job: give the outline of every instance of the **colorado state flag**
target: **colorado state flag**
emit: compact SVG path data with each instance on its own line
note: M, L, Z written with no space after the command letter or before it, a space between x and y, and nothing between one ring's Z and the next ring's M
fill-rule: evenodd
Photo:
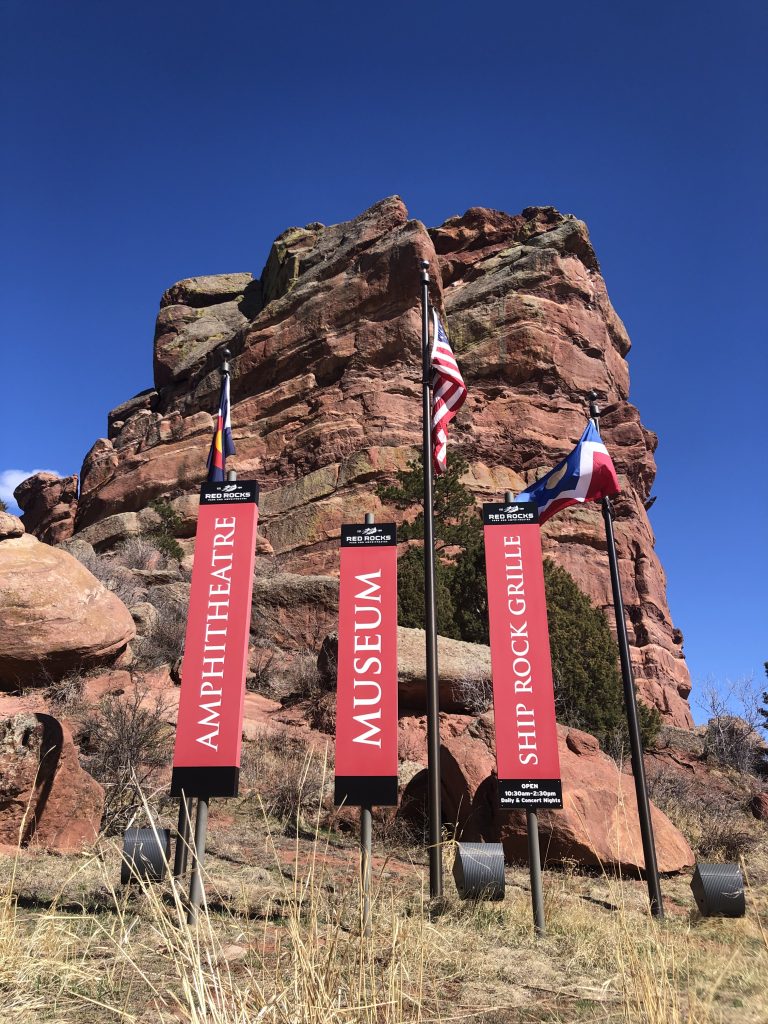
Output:
M218 414L213 438L207 462L209 482L223 482L226 478L225 467L226 457L236 453L232 436L230 413L229 375L227 373L223 379Z
M557 512L573 504L599 499L620 493L617 475L609 454L594 423L591 419L575 449L558 465L528 489L517 496L514 501L533 501L538 505L539 522L543 523Z

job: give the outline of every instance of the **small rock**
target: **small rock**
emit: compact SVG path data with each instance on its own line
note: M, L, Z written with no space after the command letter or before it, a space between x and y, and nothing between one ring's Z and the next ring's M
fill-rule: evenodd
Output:
M137 637L145 637L151 635L155 628L159 620L159 614L156 608L148 602L140 602L130 608L130 613L136 626Z
M18 517L6 512L0 511L0 540L23 536L25 528L22 522Z

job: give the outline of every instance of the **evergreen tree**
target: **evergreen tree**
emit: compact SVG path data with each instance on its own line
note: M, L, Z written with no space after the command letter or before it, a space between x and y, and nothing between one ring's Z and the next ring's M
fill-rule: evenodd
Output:
M763 692L762 697L763 707L757 709L763 720L761 727L768 732L768 690ZM768 660L764 664L766 676L768 676Z
M594 607L569 574L549 559L544 560L544 574L558 720L596 735L600 742L612 749L629 746L616 642L601 609ZM482 520L473 496L460 479L470 468L464 459L453 455L446 473L436 478L434 490L435 529L435 580L438 632L442 635L485 644L489 642L486 580ZM398 472L395 485L379 485L378 497L400 509L418 512L398 528L401 540L424 540L423 477L420 459L412 459L407 468ZM398 622L404 626L424 628L423 547L411 547L398 562ZM660 713L639 702L638 713L643 744L652 745L660 729Z
M568 572L547 558L544 562L544 574L553 671L558 720L596 735L603 745L612 748L622 745L626 748L628 740L621 679L617 663L616 644L603 611L594 607ZM659 712L638 701L638 716L643 744L651 746L659 733L660 719Z

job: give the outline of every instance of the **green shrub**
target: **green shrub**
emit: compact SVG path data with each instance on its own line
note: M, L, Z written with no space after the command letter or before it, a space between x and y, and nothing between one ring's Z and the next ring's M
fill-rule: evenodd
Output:
M157 528L149 532L149 536L159 550L167 556L180 561L184 555L183 550L176 539L183 522L182 518L167 500L161 499L156 499L150 502L150 506L160 518L161 522Z

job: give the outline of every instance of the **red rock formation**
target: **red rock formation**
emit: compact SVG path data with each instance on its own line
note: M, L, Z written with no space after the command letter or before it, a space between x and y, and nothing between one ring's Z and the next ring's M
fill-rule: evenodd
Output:
M418 260L429 259L434 276L433 301L443 312L469 388L469 399L452 426L452 446L472 464L467 481L479 499L498 498L506 488L520 489L569 451L584 427L587 391L597 389L605 410L602 431L619 471L624 493L617 502L616 534L631 630L632 656L641 693L671 723L690 728L689 676L666 601L665 582L645 508L654 477L656 440L627 399L629 337L609 301L585 225L551 208L531 208L516 216L475 208L431 231L410 219L400 199L390 197L347 224L290 229L275 241L261 279L231 274L182 282L165 293L155 333L155 386L111 413L108 437L96 441L83 464L77 530L96 527L105 545L142 528L138 517L155 496L170 497L191 527L190 500L202 479L218 395L217 350L226 343L232 351L232 414L237 456L230 462L241 477L256 476L262 485L262 529L282 570L316 574L336 573L338 527L369 510L388 515L374 496L375 482L403 467L420 442L420 327ZM544 527L545 550L573 574L581 587L603 608L611 602L600 510L594 506L567 510Z
M542 854L547 862L576 861L593 867L632 870L645 868L632 778L620 772L612 759L600 751L597 739L585 733L558 725L558 741L564 804L563 810L538 812ZM441 765L444 820L456 824L460 837L467 841L503 842L507 861L527 860L526 818L523 812L506 812L498 809L493 716L492 711L476 719L455 715L441 717L442 730ZM684 837L662 812L652 805L652 818L659 871L677 872L693 865L694 856ZM403 795L403 813L407 814L418 798L426 780L416 775ZM414 733L415 719L405 730L409 750L418 757Z
M35 846L63 853L78 852L94 842L98 833L104 802L104 789L80 767L77 752L67 727L48 713L22 713L0 720L0 846Z
M71 537L73 533L77 505L78 475L62 478L53 473L39 472L25 479L14 491L14 496L23 513L22 520L28 533L49 544L56 544Z
M85 567L66 551L43 544L28 534L16 535L5 529L6 536L0 540L0 691L17 689L20 684L46 685L51 676L58 677L70 669L114 660L135 635L134 623L123 603L100 583Z

